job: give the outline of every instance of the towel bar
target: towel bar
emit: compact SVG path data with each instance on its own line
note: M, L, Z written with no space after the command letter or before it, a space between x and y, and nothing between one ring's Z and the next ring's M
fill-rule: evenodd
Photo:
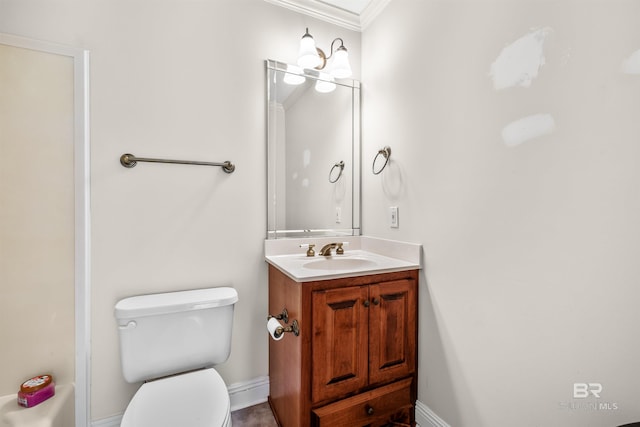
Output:
M179 160L163 159L147 158L137 157L131 154L125 153L120 158L120 162L124 167L131 168L136 166L138 162L169 163L176 164L201 165L210 166L217 166L222 167L223 171L227 173L233 173L236 167L229 160L222 163L210 162L191 161Z

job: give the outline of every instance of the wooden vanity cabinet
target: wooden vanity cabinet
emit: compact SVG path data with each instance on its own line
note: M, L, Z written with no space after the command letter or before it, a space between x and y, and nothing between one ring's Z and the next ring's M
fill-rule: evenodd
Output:
M416 398L417 358L417 292L418 274L417 270L299 283L269 265L269 309L271 314L280 313L284 307L288 310L290 324L296 318L300 328L300 336L288 333L279 341L270 340L269 348L270 390L269 400L280 427L327 426L359 427L363 426L414 425L414 403Z

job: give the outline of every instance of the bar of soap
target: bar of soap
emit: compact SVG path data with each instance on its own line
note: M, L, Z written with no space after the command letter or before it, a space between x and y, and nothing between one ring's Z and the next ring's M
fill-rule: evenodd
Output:
M27 408L35 406L55 395L55 384L51 375L45 375L37 376L26 381L22 384L18 393L17 400L18 404Z

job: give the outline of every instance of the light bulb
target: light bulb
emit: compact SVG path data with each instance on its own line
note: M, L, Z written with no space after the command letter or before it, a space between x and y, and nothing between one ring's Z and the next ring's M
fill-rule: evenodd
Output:
M320 64L321 60L318 54L315 43L313 37L309 34L307 28L307 31L300 41L300 46L297 63L300 67L310 69L314 68Z
M352 76L352 71L348 59L348 52L344 46L340 46L337 50L333 55L333 58L331 71L331 75L336 78L346 78Z

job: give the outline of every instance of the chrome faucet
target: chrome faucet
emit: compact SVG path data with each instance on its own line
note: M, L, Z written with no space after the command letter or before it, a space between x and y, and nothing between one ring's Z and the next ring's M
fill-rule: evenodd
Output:
M331 251L332 249L336 249L336 254L340 255L344 254L343 243L330 243L325 245L324 245L319 252L319 255L326 256L331 256Z

